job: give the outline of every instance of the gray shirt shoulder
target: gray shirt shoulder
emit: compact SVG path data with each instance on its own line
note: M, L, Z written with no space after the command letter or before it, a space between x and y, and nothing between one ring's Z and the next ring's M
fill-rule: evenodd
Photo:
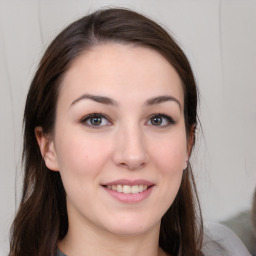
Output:
M241 241L235 234L235 233L228 228L221 224L209 222L205 224L205 228L203 244L203 249L202 251L205 256L217 256L215 255L222 256L251 256L247 249Z

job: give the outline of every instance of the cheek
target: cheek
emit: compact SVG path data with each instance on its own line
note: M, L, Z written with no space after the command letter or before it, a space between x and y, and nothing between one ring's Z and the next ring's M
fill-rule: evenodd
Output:
M161 194L159 194L158 198L161 198L161 204L163 208L163 214L167 211L172 204L178 192L180 187L187 154L186 145L186 139L176 137L176 139L169 140L164 142L160 148L154 152L155 158L156 169L158 170L159 174L159 184L161 184Z
M109 152L108 143L104 143L104 139L100 138L96 139L91 136L87 136L78 132L68 133L68 136L59 137L57 143L57 156L60 172L62 173L66 172L81 176L96 175L100 168L103 164L109 157Z
M154 155L155 161L158 165L158 169L167 174L170 173L170 174L183 171L187 157L187 148L186 137L184 136L179 136L177 135L163 141L161 143L158 147L154 147L152 151L151 155Z
M173 202L177 194L180 187L181 182L186 159L187 157L187 144L185 132L176 132L165 138L165 140L160 140L162 145L158 144L158 147L154 147L154 149L151 154L154 155L154 161L156 165L155 167L159 174L159 184L161 184L161 195L158 196L162 198L162 203L164 207L164 213L168 209ZM164 193L164 197L162 196Z
M59 138L58 142L57 155L59 167L59 170L63 183L69 202L75 206L78 210L82 201L82 204L87 205L88 203L88 199L83 195L95 193L95 189L97 189L97 185L99 181L100 174L102 171L109 157L108 156L109 150L106 146L102 146L102 140L96 140L91 137L85 136L78 133L70 133L69 135L62 138L63 139Z

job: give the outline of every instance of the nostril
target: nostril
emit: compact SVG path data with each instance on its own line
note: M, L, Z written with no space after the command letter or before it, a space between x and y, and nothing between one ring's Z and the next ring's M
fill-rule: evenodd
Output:
M139 138L136 141L135 138L132 139L117 145L116 149L113 154L113 160L117 166L129 169L130 170L135 170L143 168L146 164L148 160L148 154L147 154L145 146Z

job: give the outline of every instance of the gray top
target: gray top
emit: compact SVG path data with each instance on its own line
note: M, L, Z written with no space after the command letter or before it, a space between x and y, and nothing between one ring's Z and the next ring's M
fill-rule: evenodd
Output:
M57 252L56 256L67 256L63 253L58 249L57 248Z
M241 241L236 235L235 233L228 228L221 224L208 222L209 223L205 223L204 228L204 238L202 251L205 256L217 256L215 255L222 256L251 256L247 249Z
M222 222L222 224L223 224L232 230L237 235L247 248L252 255L256 255L256 232L254 232L253 228L253 224L251 219L251 215L250 211L244 211L229 219ZM256 207L255 209L255 215L256 213Z

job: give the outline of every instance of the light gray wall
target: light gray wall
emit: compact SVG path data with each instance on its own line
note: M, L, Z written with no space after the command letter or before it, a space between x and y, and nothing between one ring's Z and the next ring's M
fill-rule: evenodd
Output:
M27 90L41 55L52 38L63 28L73 20L101 6L125 6L147 14L168 28L179 42L191 61L197 79L201 94L200 116L203 128L203 135L199 134L199 144L194 156L195 175L198 184L204 219L217 221L222 220L250 207L252 191L256 184L256 98L256 1L252 0L154 0L114 1L72 0L48 0L0 0L0 152L0 255L5 255L8 247L8 231L20 196L21 178L20 166L22 135L22 117ZM15 187L18 191L15 196Z

